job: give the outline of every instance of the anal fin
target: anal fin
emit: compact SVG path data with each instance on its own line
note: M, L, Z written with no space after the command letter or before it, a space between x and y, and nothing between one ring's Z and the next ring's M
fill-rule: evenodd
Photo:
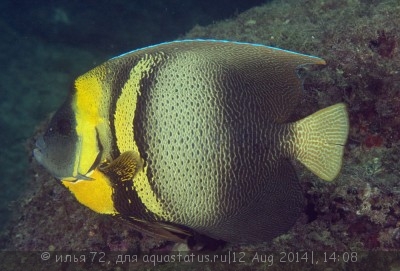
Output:
M265 185L261 191L254 197L252 201L241 209L235 214L226 218L213 227L199 229L199 232L214 238L230 242L247 243L259 243L264 241L268 241L284 233L291 228L299 216L304 206L304 199L300 184L293 167L288 160L280 160L274 167L274 173L265 180Z

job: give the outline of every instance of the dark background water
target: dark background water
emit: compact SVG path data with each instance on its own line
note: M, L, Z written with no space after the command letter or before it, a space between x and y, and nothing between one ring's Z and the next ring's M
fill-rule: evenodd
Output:
M117 0L113 1L107 0L95 0L83 1L79 0L65 1L33 0L24 0L20 1L6 1L2 3L1 15L5 23L9 25L19 33L25 35L32 35L41 38L47 42L57 42L82 47L94 48L102 50L129 50L133 47L139 47L144 45L173 39L187 31L197 24L204 25L229 17L253 6L266 2L266 0L205 0L201 1L165 0L141 0L129 1Z
M0 59L1 63L0 82L0 141L2 145L0 159L1 188L0 193L0 229L5 225L13 208L12 201L17 202L21 200L29 201L29 196L21 196L32 179L29 174L29 153L26 146L27 140L33 136L35 127L60 105L75 77L112 56L143 46L176 39L197 24L204 25L233 16L253 6L262 4L267 0L205 0L201 1L173 0L152 1L146 0L127 1L85 0L60 1L40 0L0 1Z

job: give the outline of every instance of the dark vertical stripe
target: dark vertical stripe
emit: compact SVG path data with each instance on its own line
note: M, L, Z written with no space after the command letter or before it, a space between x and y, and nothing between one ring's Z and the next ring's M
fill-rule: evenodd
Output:
M117 142L115 126L115 122L114 115L116 111L117 102L122 94L122 89L128 80L129 80L130 72L137 62L136 58L128 62L129 59L123 58L125 59L120 59L116 62L111 63L109 68L113 71L108 79L110 82L111 93L109 110L110 122L110 129L112 137L111 144L111 155L113 159L116 159L121 153L117 146Z
M144 219L150 221L154 221L158 218L146 208L146 207L141 201L137 193L134 189L133 182L135 180L123 181L118 180L113 182L113 199L115 208L122 216L127 217L127 216L139 218Z
M123 181L119 180L117 176L109 176L113 181L113 196L114 206L119 213L125 217L135 217L151 221L157 220L157 216L150 212L142 202L135 189L133 183L136 180ZM130 73L140 59L126 57L121 59L117 59L116 62L110 64L110 69L116 72L111 75L110 82L111 93L109 110L110 120L110 128L113 139L111 144L113 160L122 154L118 148L117 143L115 123L115 119L114 115L117 109L117 103L122 94L122 90L130 78ZM134 129L135 140L138 145L139 152L146 162L145 151L145 133L143 133L146 119L142 113L144 111L141 105L146 99L142 97L147 96L151 88L154 77L150 71L150 77L144 77L139 81L141 95L137 96L136 114L139 112L139 119L136 115L132 121L132 129ZM128 126L129 120L126 120L128 130Z
M145 166L147 166L147 176L150 185L152 189L158 198L160 198L160 194L158 193L157 189L153 180L153 172L154 170L152 161L152 157L148 157L149 144L148 133L146 133L149 122L153 121L151 116L148 112L148 107L151 100L154 96L152 90L154 86L158 71L162 68L162 64L153 64L148 74L140 80L140 93L142 94L137 97L137 102L135 116L132 124L134 131L134 138L141 156L144 160Z

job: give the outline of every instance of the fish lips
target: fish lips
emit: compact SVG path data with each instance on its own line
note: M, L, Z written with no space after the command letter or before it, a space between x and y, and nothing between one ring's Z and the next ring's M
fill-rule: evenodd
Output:
M36 148L34 148L33 153L33 155L36 161L42 166L52 175L57 179L61 180L64 177L60 177L56 172L58 172L57 170L53 170L55 166L51 163L51 159L49 156L47 145L42 135L37 140L35 144Z
M33 151L33 155L37 162L42 165L44 166L44 153L43 153L46 148L46 144L44 140L43 136L40 136L37 140L35 144L36 148Z

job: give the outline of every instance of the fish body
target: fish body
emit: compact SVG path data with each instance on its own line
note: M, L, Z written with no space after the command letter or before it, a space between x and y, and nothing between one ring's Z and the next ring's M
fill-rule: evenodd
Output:
M176 234L190 235L195 232L223 241L252 243L269 240L285 232L293 225L303 208L303 196L296 174L289 160L297 159L320 178L330 181L338 175L342 164L343 149L348 133L348 120L346 106L340 103L324 109L294 123L286 122L301 97L302 85L296 69L309 64L324 65L325 61L319 58L261 45L213 40L188 40L161 44L133 51L114 58L97 67L78 78L68 99L53 117L45 134L37 142L34 157L72 192L79 202L99 213L121 216L152 232L167 238Z

